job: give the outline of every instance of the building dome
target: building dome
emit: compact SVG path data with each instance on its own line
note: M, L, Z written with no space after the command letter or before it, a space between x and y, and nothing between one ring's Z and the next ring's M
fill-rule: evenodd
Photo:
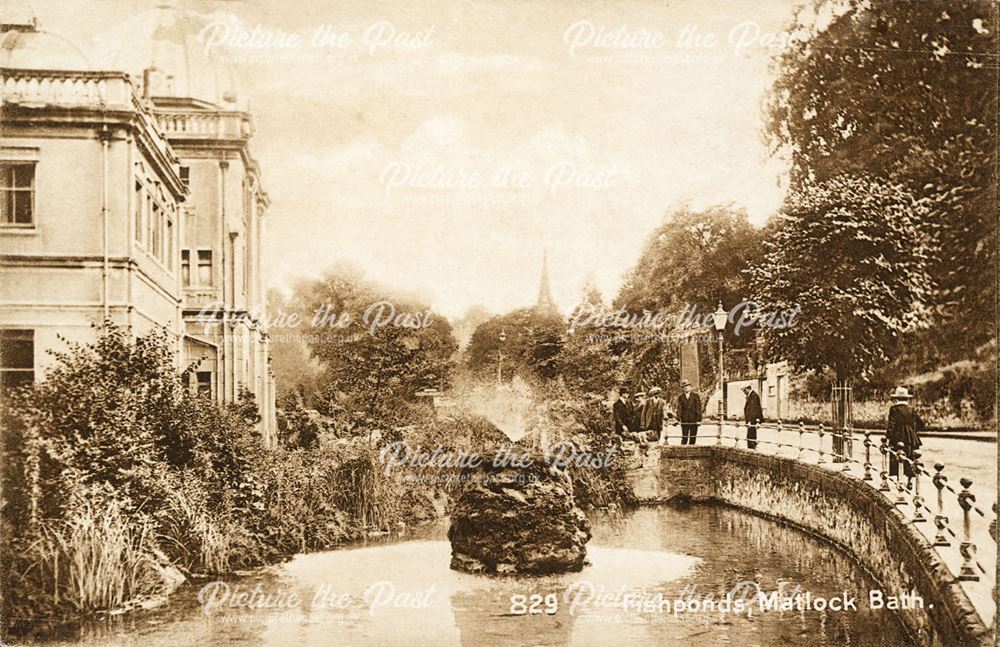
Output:
M5 19L0 26L0 68L47 70L86 71L93 69L88 58L82 50L65 37L38 29L34 18L17 22Z
M214 16L194 13L178 8L176 2L161 2L152 10L131 16L96 39L101 52L102 68L124 71L139 81L149 83L148 94L155 98L191 99L211 104L221 109L247 110L238 86L237 76L231 64L224 59L225 53L218 47L207 49L198 36L209 25L220 21Z

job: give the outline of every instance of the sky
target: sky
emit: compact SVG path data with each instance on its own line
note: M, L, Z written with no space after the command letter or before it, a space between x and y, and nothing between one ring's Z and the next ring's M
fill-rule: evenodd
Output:
M761 101L770 83L769 59L779 51L795 0L687 0L683 2L510 1L350 2L235 0L175 0L210 26L198 40L238 78L240 99L248 103L257 127L253 145L271 201L264 244L266 283L283 289L340 261L354 262L375 280L418 294L447 316L458 316L477 303L498 314L535 302L542 256L547 249L553 298L565 312L576 302L588 276L611 299L650 235L674 206L732 203L759 225L779 207L783 194L785 163L769 157L761 136ZM88 46L128 17L153 10L157 0L12 0L30 7L43 27Z

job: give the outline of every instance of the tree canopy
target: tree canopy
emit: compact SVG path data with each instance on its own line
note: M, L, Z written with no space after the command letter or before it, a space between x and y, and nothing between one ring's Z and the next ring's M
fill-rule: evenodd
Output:
M299 284L293 297L294 309L303 319L299 332L308 334L309 351L322 365L326 399L347 397L353 409L370 416L388 413L393 402L411 399L419 389L448 386L457 346L448 321L411 297L395 294L386 288L366 279L357 271L350 268L335 268L320 279Z
M993 310L996 295L993 269L996 264L996 149L998 4L984 0L922 0L916 3L893 0L849 0L837 3L822 0L802 8L788 29L799 37L775 60L777 77L766 104L768 123L765 134L774 152L790 156L791 191L847 173L876 175L906 187L916 198L927 198L928 212L920 226L939 241L939 249L929 261L938 286L929 298L938 324L923 335L940 359L962 355L993 337L990 327L964 324Z
M792 326L761 328L768 357L788 360L802 369L832 369L839 380L858 377L887 362L903 335L927 325L931 316L926 304L933 285L928 269L933 243L920 226L928 211L927 200L915 198L905 187L866 176L844 175L817 184L809 183L791 193L781 213L782 225L764 244L766 253L762 264L749 268L755 299L769 309L782 310L798 306L801 312Z

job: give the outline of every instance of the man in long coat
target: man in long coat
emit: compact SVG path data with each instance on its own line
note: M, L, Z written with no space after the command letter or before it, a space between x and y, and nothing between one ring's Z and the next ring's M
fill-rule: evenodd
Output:
M914 451L922 444L917 432L923 428L923 422L919 416L910 406L907 401L912 398L906 386L899 386L891 395L892 402L888 415L886 438L890 449L889 458L889 476L898 476L899 471L898 464L903 461L903 470L905 475L909 480L913 475L912 463ZM902 455L898 455L898 443L903 444Z
M614 403L612 408L615 433L622 436L627 432L632 431L634 414L634 410L629 399L629 389L622 386L619 390L619 397Z
M686 380L682 384L684 392L680 396L678 402L678 416L682 431L682 445L688 444L695 445L699 423L702 419L702 407L699 395L693 392L690 382Z
M648 431L649 441L660 441L663 426L664 406L664 401L659 397L662 390L658 387L652 387L649 391L649 399L647 399L642 411L640 428Z
M633 417L629 427L630 431L635 432L640 432L646 429L643 425L643 418L642 414L646 403L646 394L642 391L638 391L633 395L632 404Z
M763 413L759 395L753 389L752 385L747 385L742 389L746 398L744 409L744 416L747 427L747 433L746 437L748 449L754 450L757 445L757 425L763 421Z

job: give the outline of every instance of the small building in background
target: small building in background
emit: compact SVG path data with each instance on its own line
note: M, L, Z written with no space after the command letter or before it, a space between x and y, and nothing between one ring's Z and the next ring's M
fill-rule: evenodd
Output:
M781 418L786 415L790 383L790 374L787 361L765 364L759 377L755 378L726 381L726 418L743 420L743 410L745 403L745 396L741 389L750 384L760 397L765 419L774 420Z

